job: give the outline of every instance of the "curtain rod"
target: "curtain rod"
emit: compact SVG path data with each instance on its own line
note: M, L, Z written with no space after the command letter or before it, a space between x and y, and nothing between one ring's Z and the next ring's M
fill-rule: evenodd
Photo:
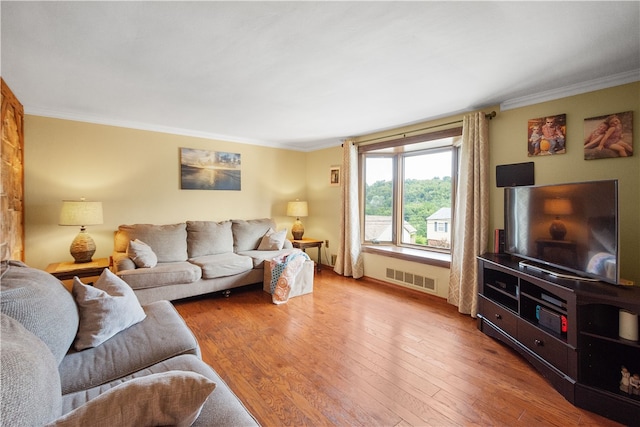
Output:
M423 131L454 124L461 123L464 121L462 120L458 120L449 122L417 129L405 132L383 136L370 139L359 141L354 145L358 145L363 143L375 141L381 139L396 137L400 136L405 137L407 133L411 133ZM489 113L485 113L485 118L490 120L494 118L497 114L494 110Z

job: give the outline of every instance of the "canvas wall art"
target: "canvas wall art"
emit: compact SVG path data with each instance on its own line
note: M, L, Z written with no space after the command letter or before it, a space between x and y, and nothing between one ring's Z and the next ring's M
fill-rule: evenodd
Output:
M626 157L632 156L633 152L633 111L611 114L584 119L584 158L588 160L605 158Z
M566 113L561 115L547 116L542 118L532 119L528 121L528 157L561 154L566 153Z
M181 148L180 153L181 175L181 189L196 190L226 190L241 191L241 155L237 153L220 152L197 149Z

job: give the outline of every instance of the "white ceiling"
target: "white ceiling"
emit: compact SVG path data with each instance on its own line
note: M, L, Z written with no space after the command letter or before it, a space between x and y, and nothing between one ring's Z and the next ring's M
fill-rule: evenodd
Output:
M1 1L1 74L25 107L26 113L309 151L339 144L342 138L446 116L505 102L515 102L567 88L576 90L640 80L640 2L270 2L7 2Z

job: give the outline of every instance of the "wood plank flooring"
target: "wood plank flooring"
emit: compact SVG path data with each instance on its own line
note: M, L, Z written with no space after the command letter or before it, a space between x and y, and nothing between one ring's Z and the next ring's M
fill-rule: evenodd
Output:
M229 299L217 294L173 303L199 340L204 360L216 370L263 426L454 426L463 425L535 426L619 425L611 421L573 406L551 387L537 371L515 352L480 332L475 319L462 315L444 300L418 292L373 281L343 278L326 269L315 275L314 293L290 299L287 304L275 306L259 286L233 291Z

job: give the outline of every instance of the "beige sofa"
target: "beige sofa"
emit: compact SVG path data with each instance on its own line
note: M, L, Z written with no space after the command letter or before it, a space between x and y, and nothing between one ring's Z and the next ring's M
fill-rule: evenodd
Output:
M285 237L286 231L277 231L275 222L270 218L252 220L204 221L189 221L182 223L163 225L144 224L120 225L115 234L113 260L115 273L132 287L141 304L162 300L174 300L264 282L264 262L279 256L299 251ZM146 264L137 258L136 248L132 248L132 241L148 245L152 256L157 257L157 263Z

